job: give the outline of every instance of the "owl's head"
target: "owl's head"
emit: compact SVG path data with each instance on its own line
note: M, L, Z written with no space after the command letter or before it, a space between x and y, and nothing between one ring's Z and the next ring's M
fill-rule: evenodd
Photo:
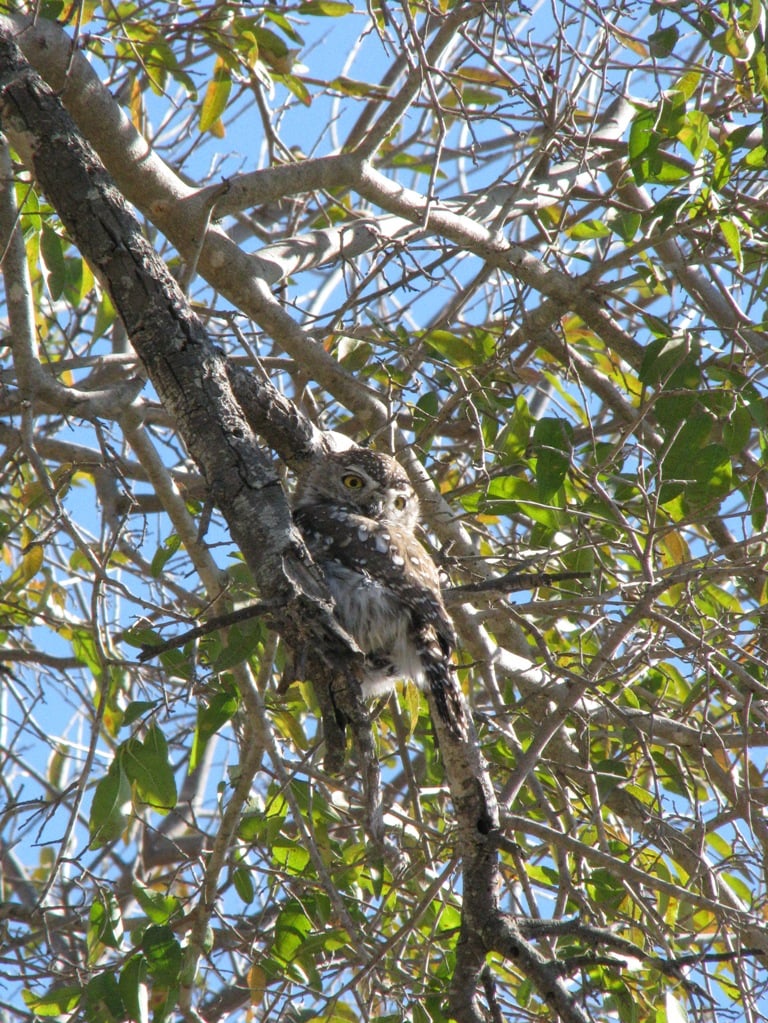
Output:
M294 501L295 508L307 508L319 502L329 503L354 511L376 520L408 527L414 527L419 518L419 503L406 474L400 465L391 456L361 448L355 448L347 451L329 453L318 461L297 483Z

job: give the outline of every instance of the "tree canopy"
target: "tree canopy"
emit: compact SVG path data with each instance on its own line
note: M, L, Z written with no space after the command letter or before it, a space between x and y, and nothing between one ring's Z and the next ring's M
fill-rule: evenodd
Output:
M155 2L0 3L0 229L3 279L0 498L0 1019L329 1021L756 1021L768 1016L768 807L766 633L768 158L766 11L761 2L462 1ZM445 735L414 685L369 708L354 687L356 655L336 628L323 580L306 559L288 507L293 475L326 448L346 441L396 454L422 499L425 544L445 575L444 595L459 634L458 675L477 732L462 742Z

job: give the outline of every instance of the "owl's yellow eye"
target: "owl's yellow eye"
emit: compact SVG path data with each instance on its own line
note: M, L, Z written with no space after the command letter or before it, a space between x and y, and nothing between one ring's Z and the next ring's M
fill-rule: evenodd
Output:
M342 482L345 487L351 490L356 490L362 488L364 483L363 478L356 474L352 473L347 473L342 478Z
M393 502L394 508L399 511L401 511L405 509L407 502L405 497L401 496L397 496Z

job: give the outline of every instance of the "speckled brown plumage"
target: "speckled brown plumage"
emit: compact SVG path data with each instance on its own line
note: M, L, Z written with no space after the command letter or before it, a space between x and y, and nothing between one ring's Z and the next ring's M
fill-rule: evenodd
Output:
M466 735L465 711L450 659L456 642L453 627L441 598L438 570L414 533L419 521L419 501L402 467L392 457L363 448L325 455L297 481L294 503L294 517L314 558L325 573L340 622L366 655L362 685L364 696L373 697L390 692L398 679L409 678L433 693L436 710L453 734Z

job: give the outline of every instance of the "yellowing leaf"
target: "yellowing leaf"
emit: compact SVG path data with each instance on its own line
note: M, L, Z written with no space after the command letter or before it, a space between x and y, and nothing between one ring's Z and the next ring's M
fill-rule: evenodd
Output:
M131 82L129 102L129 107L131 120L135 128L140 131L144 130L144 119L145 115L143 93L138 78L134 76Z
M42 544L32 543L29 547L18 566L8 579L0 587L0 592L7 594L20 590L40 571L44 558L44 550Z
M251 997L251 1004L256 1005L262 1001L266 990L267 982L267 977L263 968L257 964L253 964L247 974L247 979Z
M217 123L226 108L231 88L231 79L229 71L225 63L220 58L216 61L212 78L207 87L200 111L199 126L201 132L210 132L218 137L223 136L223 125Z
M658 544L664 566L669 567L676 565L680 565L686 562L690 559L690 553L687 544L679 532L673 530L667 533L660 539Z
M420 692L415 684L407 684L405 688L405 701L408 714L409 728L409 740L413 738L418 725L421 702Z
M650 54L645 44L635 37L614 25L610 27L610 31L621 43L633 52L642 57L647 58Z
M464 66L456 77L465 81L492 85L507 88L511 87L509 79L490 68L477 68Z

